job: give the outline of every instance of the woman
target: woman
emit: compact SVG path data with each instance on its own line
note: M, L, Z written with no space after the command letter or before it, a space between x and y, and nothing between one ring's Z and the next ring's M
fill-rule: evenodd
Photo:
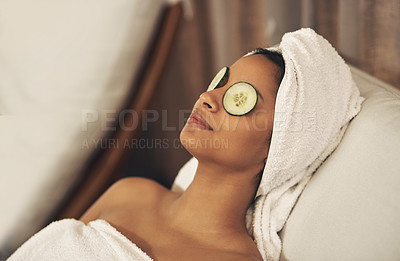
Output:
M110 188L80 219L86 223L96 219L104 219L156 260L263 260L245 227L245 213L253 201L259 182L259 173L263 170L268 154L269 141L271 136L276 92L283 74L283 58L266 51L259 51L259 54L243 57L231 66L225 85L201 94L187 123L181 133L181 140L186 149L199 160L199 164L194 181L182 195L170 191L150 180L138 178L123 179ZM231 116L224 110L222 99L227 89L238 82L248 82L258 90L260 98L252 111L242 116ZM192 140L218 140L227 140L227 148L220 150L207 146L190 146ZM277 64L267 58L273 57Z
M281 243L277 233L283 226L295 202L311 175L321 163L337 146L349 121L358 113L362 100L356 87L352 81L349 69L329 43L310 29L303 29L284 36L279 48L268 50L259 49L241 58L230 67L223 68L212 82L207 92L202 93L194 106L193 111L180 136L182 144L198 161L195 178L189 187L182 193L172 192L150 180L139 178L126 178L116 183L81 217L81 221L71 220L58 221L52 224L27 241L9 260L34 259L39 255L41 260L51 259L100 260L214 260L278 260L281 252ZM299 123L303 124L313 114L312 128L299 128ZM227 146L212 147L204 144L220 144L222 140Z

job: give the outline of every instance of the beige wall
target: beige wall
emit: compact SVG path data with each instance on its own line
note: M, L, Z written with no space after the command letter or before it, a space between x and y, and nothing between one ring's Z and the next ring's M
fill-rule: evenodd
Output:
M341 53L348 62L389 83L400 89L400 0L308 0L290 1L268 0L270 4L268 5L270 13L275 14L284 10L285 15L275 15L276 18L275 23L280 24L280 28L269 35L269 39L274 40L273 43L282 36L284 32L303 27L311 27L330 41L335 48ZM301 19L297 18L296 14L300 14ZM298 3L301 3L301 8L298 8ZM296 21L300 22L296 27Z

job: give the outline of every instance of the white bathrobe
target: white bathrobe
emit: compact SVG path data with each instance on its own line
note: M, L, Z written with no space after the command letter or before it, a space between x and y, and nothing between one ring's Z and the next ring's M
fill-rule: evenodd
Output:
M50 224L32 237L21 246L7 261L89 261L124 261L149 261L154 260L108 223L103 220L96 220L91 222L87 225L80 221L73 219L64 219Z

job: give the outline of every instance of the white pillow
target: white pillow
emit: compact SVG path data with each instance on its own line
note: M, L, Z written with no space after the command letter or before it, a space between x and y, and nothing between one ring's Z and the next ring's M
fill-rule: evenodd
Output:
M178 193L184 192L191 183L193 181L198 164L198 162L196 158L192 157L189 161L185 163L179 171L173 183L171 190L175 192L180 192Z
M314 175L300 197L281 233L283 248L282 260L400 260L400 192L400 91L360 71L352 68L353 78L360 89L361 95L366 98L359 114L350 124L340 145Z

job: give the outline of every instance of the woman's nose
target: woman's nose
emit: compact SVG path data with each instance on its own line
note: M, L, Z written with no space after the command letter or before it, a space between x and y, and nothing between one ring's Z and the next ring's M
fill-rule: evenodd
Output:
M212 112L217 112L219 108L217 99L216 94L211 91L207 91L209 92L203 92L200 96L201 105L203 108L208 110Z

